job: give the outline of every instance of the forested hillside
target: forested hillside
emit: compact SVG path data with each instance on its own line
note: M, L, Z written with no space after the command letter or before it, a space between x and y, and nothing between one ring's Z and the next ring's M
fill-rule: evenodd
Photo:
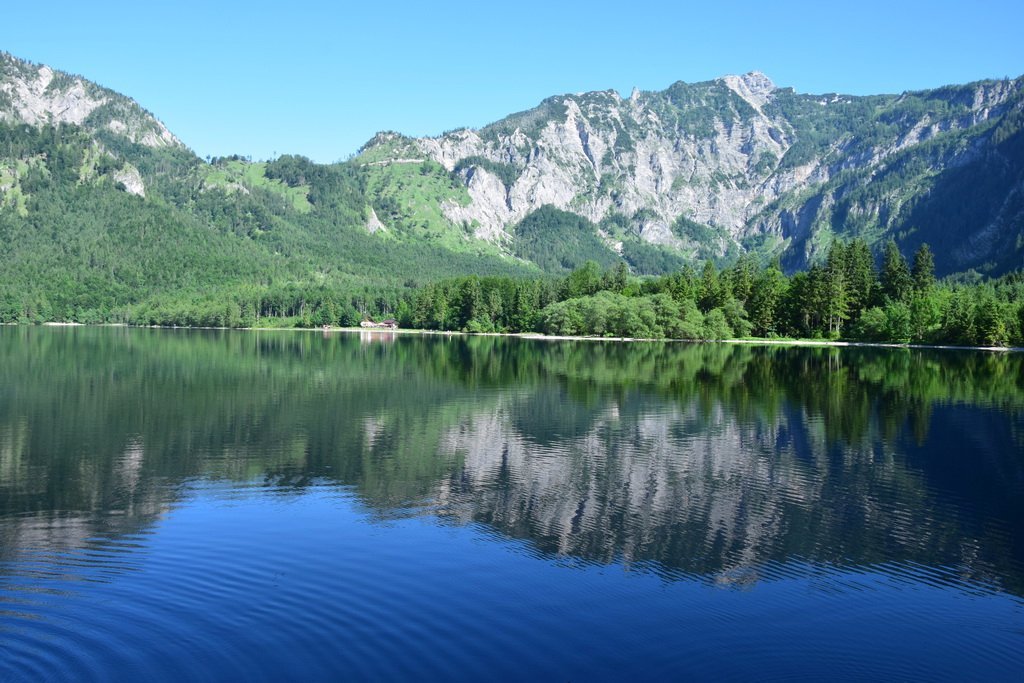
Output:
M257 162L239 156L201 160L138 103L89 81L0 54L0 322L66 321L228 326L354 324L369 316L399 316L405 325L431 328L713 338L750 334L1006 343L1018 335L1019 283L1012 277L970 290L944 284L922 298L879 285L869 296L866 272L931 245L929 271L944 275L972 266L994 275L1020 267L1024 246L1024 120L1020 80L982 83L899 96L814 98L778 88L760 74L622 97L610 92L555 98L482 129L417 140L394 133L379 133L350 161L322 165L292 154ZM710 273L745 273L741 285L729 274L729 294L698 293ZM947 320L963 297L971 298L973 322L954 334ZM838 258L858 263L837 286ZM788 302L766 319L764 296Z
M0 322L63 320L110 322L134 320L135 311L159 308L193 324L230 325L251 324L259 317L298 317L358 322L363 311L393 309L402 290L415 284L468 272L487 274L525 274L537 272L528 264L500 255L491 246L453 245L392 239L367 232L367 177L357 164L317 165L304 158L285 156L269 163L253 163L238 157L203 161L179 144L148 146L106 129L99 135L77 124L33 125L0 121Z

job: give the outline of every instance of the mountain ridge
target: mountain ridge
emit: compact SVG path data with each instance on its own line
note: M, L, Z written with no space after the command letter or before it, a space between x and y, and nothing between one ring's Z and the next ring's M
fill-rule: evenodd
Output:
M423 155L462 175L472 201L464 206L446 205L446 216L454 223L476 223L475 236L498 243L512 239L511 227L546 203L599 223L615 214L634 222L624 236L698 256L726 256L730 249L749 250L756 241L771 241L766 256L781 255L795 268L822 257L834 233L878 239L910 230L903 210L925 198L930 187L914 188L912 183L967 165L994 150L984 147L996 125L1009 115L1021 115L1024 78L982 81L896 95L800 95L790 88L778 88L764 73L752 72L693 84L678 81L662 91L634 91L628 100L612 90L548 97L537 106L476 129L462 128L434 137L405 139ZM926 167L906 176L908 192L891 192L883 201L835 207L889 172L907 149L933 154ZM979 266L988 254L977 246L1001 219L989 212L942 264L945 271ZM710 227L719 244L698 244L672 227L680 218ZM1013 154L1014 176L1003 190L1017 204L1024 185L1021 160ZM1017 227L1019 211L1002 221ZM869 215L857 225L854 215Z
M133 143L150 147L185 146L161 121L131 98L77 75L55 70L48 66L23 60L0 50L0 119L32 125L58 125L62 123L78 125L94 134L104 130L123 136Z
M349 161L321 165L295 154L257 162L236 156L203 160L134 100L82 78L0 54L0 320L117 320L129 306L187 307L190 320L237 322L259 316L307 316L318 310L329 320L359 319L356 310L392 311L405 292L441 278L470 274L533 277L576 269L589 259L609 268L624 262L638 275L667 274L708 259L728 262L746 253L765 263L777 257L790 272L821 261L834 241L860 237L876 249L893 237L907 255L925 240L933 246L939 275L975 269L995 275L1024 266L1024 77L879 96L801 95L756 71L694 84L678 81L662 91L601 91L548 97L537 106L476 129L461 128L428 139L379 132Z

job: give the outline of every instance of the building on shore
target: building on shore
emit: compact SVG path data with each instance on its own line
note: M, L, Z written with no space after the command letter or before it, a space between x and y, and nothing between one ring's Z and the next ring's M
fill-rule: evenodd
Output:
M381 329L394 330L398 328L397 320L393 319L387 319L381 322L377 322L370 320L365 320L360 323L360 327L370 329Z

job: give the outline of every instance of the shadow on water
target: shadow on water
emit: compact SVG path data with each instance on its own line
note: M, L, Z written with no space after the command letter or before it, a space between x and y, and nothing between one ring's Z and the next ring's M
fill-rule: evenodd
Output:
M531 552L586 563L620 563L667 577L693 577L739 587L790 567L917 565L935 568L935 581L964 582L1024 595L1024 369L1020 355L893 349L776 348L702 344L626 344L481 338L254 332L0 328L0 568L20 553L87 550L95 537L136 537L177 504L197 482L223 481L289 496L326 483L345 488L379 519L426 514L524 541Z

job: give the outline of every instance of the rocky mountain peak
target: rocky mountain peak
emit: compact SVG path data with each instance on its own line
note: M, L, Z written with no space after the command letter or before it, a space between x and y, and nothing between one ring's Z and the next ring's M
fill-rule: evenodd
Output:
M1019 129L1013 121L995 130L994 123L1024 101L1022 80L987 81L926 91L868 97L807 95L779 87L763 72L753 71L700 83L676 82L662 92L633 90L628 100L602 92L549 97L532 110L519 112L476 131L465 130L407 142L418 154L394 147L394 140L377 139L375 158L428 158L456 173L465 186L466 199L441 203L442 214L454 225L469 226L474 237L505 245L514 239L517 224L546 205L581 216L600 226L599 235L613 251L633 239L687 258L723 258L750 249L787 256L786 263L798 268L818 258L834 236L870 230L879 235L895 233L914 220L919 238L937 242L942 229L938 209L923 208L936 177L975 162L990 139L1005 140ZM1014 222L1014 201L987 207L980 223L995 226ZM992 197L1017 197L1024 188L1013 172L999 174ZM950 268L976 262L985 249L950 253ZM880 191L874 181L880 176L899 176Z
M755 108L759 110L770 100L772 95L777 88L773 81L760 71L752 71L742 75L727 75L721 79L727 86Z
M7 53L0 52L0 119L35 126L69 124L80 126L94 133L107 132L148 147L182 146L181 142L158 120L131 99L77 76L19 59Z

